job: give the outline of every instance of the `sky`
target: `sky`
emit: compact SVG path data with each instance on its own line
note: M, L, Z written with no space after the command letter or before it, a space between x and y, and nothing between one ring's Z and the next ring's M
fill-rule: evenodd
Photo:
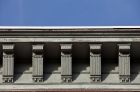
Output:
M0 26L140 26L140 0L0 0Z

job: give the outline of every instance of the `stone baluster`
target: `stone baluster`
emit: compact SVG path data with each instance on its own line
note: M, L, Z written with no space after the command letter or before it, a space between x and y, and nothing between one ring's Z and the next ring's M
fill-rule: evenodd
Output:
M61 48L61 78L62 82L72 82L72 44L60 44Z
M36 44L38 45L32 45L32 65L33 69L32 76L33 82L43 82L43 46L45 45L41 44Z
M92 44L88 45L90 46L90 78L91 82L101 82L101 44Z
M130 44L118 44L119 48L119 76L120 82L130 82Z
M14 72L14 44L2 44L3 52L3 70L2 74L3 78L3 83L6 83L13 82Z

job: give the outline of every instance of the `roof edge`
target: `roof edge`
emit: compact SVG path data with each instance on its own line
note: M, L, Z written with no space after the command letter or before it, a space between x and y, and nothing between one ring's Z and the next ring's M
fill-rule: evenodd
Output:
M95 28L99 29L102 28L100 29L105 28L109 29L122 28L140 28L140 26L0 26L0 29L95 29L93 28L97 29Z

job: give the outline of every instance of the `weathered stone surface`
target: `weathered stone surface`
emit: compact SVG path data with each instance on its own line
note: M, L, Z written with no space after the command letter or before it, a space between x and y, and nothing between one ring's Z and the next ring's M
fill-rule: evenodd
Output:
M91 82L101 82L101 76L100 75L98 76L90 76Z
M41 54L39 57L35 56L31 59L33 59L33 75L36 76L42 76L43 74L43 58Z
M9 83L7 82L13 82L14 70L14 44L4 44L2 45L3 47L3 74L2 72L3 76L3 82Z
M3 50L13 50L14 49L14 45L12 44L3 44Z
M72 82L72 58L71 56L72 52L71 54L72 44L60 44L61 48L61 78L62 82Z
M88 45L90 46L90 76L91 82L101 82L101 44L92 44Z
M130 82L130 44L118 44L119 48L119 78L120 76L119 80L120 78L120 82Z
M32 45L32 65L33 69L32 74L32 78L33 82L43 82L43 46L45 45L41 44L37 44L39 45Z
M62 68L61 73L63 75L72 75L72 59L71 55L62 55L61 58L61 70Z
M35 50L39 50L43 49L44 44L43 46L43 44L39 44L37 45L32 45L32 49Z
M59 44L61 45L61 49L69 49L67 50L72 49L72 44Z
M83 91L90 90L102 90L100 91L106 90L106 92L114 91L116 92L116 90L123 91L128 91L126 92L130 91L134 92L132 91L140 91L140 85L135 84L133 85L124 85L126 84L119 85L103 84L99 85L95 84L70 84L72 85L66 84L55 84L51 85L53 84L41 85L40 84L34 85L31 84L27 85L22 85L16 84L14 85L0 85L0 91L4 91L7 90L5 91L16 90L28 90L26 89L31 90L37 90L41 91L46 89L48 91L56 91L60 90L62 91L66 90L70 91L77 90Z
M38 77L33 76L32 80L33 78L33 82L43 82L43 76L40 77L36 76Z
M61 75L61 81L64 82L72 82L72 76L67 76Z

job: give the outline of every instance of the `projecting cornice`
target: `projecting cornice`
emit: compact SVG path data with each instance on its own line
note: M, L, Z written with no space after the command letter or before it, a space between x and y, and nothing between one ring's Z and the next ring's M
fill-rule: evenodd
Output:
M53 33L58 32L56 33L66 32L71 33L75 32L73 33L78 32L78 33L81 32L79 33L85 32L83 33L90 32L94 32L92 33L97 32L132 32L130 31L135 32L139 32L140 30L140 26L0 26L0 33L37 33L39 32L44 33L48 32L46 33Z
M140 42L140 26L58 26L36 26L0 26L0 42Z

